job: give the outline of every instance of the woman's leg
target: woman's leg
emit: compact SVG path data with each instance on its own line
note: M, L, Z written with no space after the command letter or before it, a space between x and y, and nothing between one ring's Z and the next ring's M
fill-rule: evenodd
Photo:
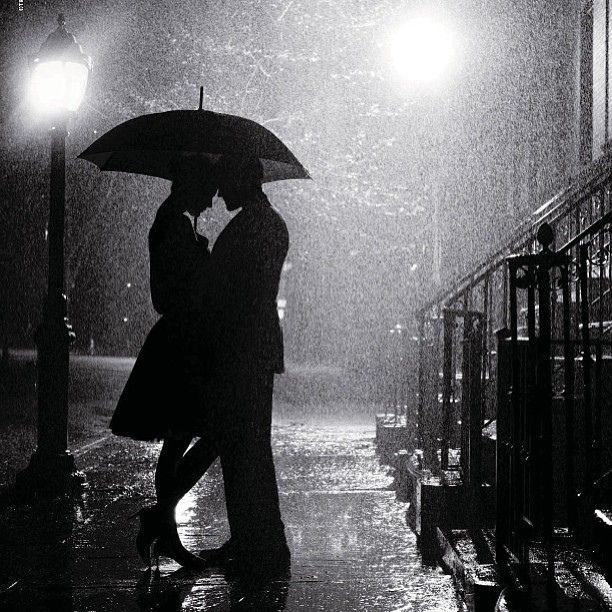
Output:
M154 527L156 538L156 547L158 552L173 559L184 567L202 567L204 560L185 549L180 539L175 518L175 508L181 498L199 479L212 461L207 461L207 453L202 453L204 446L195 444L187 453L192 436L180 436L176 435L167 437L164 441L156 469L155 480L157 499L157 503L153 511L154 515Z
M180 500L202 477L216 458L218 453L211 441L204 437L197 440L190 449L191 436L173 436L165 439L158 462L155 475L155 482L158 505L166 509L174 508Z
M173 493L176 503L200 480L218 456L218 452L213 442L206 437L202 437L195 442L184 455L177 466Z
M172 504L175 497L175 489L176 485L177 469L191 442L191 437L186 435L170 435L165 438L160 454L155 473L155 486L158 506L175 506L176 503Z

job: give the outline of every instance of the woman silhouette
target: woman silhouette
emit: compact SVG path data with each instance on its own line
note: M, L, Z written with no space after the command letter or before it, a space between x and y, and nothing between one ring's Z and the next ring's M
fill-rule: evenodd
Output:
M212 166L201 159L183 160L177 165L170 195L159 208L149 234L150 276L151 297L155 310L162 315L147 337L120 398L110 425L113 434L148 441L164 440L155 473L156 504L141 509L132 516L141 518L136 544L141 558L150 568L152 560L162 554L185 566L201 566L204 560L186 550L180 542L174 514L178 501L195 484L217 456L213 441L209 435L204 397L210 351L207 332L207 314L202 306L209 253L207 239L197 234L185 212L197 217L204 209L211 207L217 188ZM197 436L201 439L189 449L190 441Z

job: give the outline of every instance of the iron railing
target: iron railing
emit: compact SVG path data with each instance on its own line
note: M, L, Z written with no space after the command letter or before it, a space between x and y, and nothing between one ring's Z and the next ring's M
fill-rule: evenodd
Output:
M504 247L496 252L483 263L426 304L416 312L419 357L416 405L416 434L415 445L423 449L425 466L434 471L448 465L448 448L463 439L462 447L479 444L478 440L470 441L470 405L462 406L462 398L465 388L462 371L466 366L462 346L465 340L461 323L451 334L444 324L445 312L478 313L482 324L482 364L478 373L471 367L471 376L479 376L481 381L478 407L486 422L496 417L497 345L495 331L509 326L510 316L508 256L520 253L527 254L537 252L536 232L543 223L547 223L553 231L556 243L568 243L580 236L610 209L609 187L612 171L609 158L597 162L585 170L575 183L536 211L530 221L522 225ZM536 294L528 291L517 301L518 332L525 335L535 324L534 319L527 316ZM461 470L470 471L464 455ZM575 281L571 294L580 293ZM579 323L574 316L571 324L576 328ZM608 326L604 320L603 331L612 326L612 319ZM606 296L606 287L602 286L602 301Z
M544 544L550 571L554 573L556 530L561 527L583 543L589 539L589 520L579 520L579 516L591 517L604 483L612 482L612 445L604 443L612 438L612 165L608 157L587 168L574 184L538 210L529 222L520 227L509 242L472 272L435 297L417 312L419 358L415 445L423 449L425 467L435 472L448 469L451 448L460 448L459 465L469 502L482 486L482 432L485 425L496 419L497 449L496 471L497 503L496 523L498 560L528 570L531 544L536 539Z
M564 528L581 543L589 543L592 519L598 497L598 486L612 466L612 453L603 440L611 440L612 396L606 386L612 372L612 344L610 338L612 307L612 213L609 206L612 183L608 180L593 195L600 203L600 217L556 251L552 250L553 234L549 225L544 224L538 233L542 248L541 253L511 256L507 260L510 278L510 332L499 338L499 368L511 373L498 381L497 432L497 552L499 562L516 563L525 572L529 566L529 548L534 539L544 542L550 574L555 574L555 529ZM528 305L522 313L518 306L521 293ZM521 321L526 324L524 334L520 334Z

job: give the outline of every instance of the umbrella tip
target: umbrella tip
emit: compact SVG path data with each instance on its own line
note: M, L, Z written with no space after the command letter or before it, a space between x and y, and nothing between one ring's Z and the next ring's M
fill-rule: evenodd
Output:
M199 99L199 110L202 110L203 108L203 90L204 90L203 86L200 86Z

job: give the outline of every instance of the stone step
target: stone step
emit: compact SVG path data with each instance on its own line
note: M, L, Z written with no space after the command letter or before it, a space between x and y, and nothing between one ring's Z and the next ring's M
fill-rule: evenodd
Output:
M596 561L593 556L583 551L575 550L565 552L562 557L565 564L581 582L586 592L595 598L601 605L604 610L612 610L612 587L607 578L607 574L605 568Z
M502 589L492 555L483 533L471 533L466 530L445 530L438 528L437 532L441 563L442 568L453 576L459 594L462 598L467 609L472 612L488 611L492 610L496 603Z
M537 562L531 564L530 587L520 591L508 588L503 590L494 608L495 612L522 612L526 610L533 612L548 612L553 610L557 612L592 612L609 610L605 606L588 592L584 585L568 566L561 562L555 563L555 580L551 583L547 578L547 567L545 563Z
M591 553L577 548L569 536L561 536L556 541L556 545L553 583L548 578L548 566L546 562L546 548L537 542L531 546L529 580L519 579L517 570L512 567L508 578L508 571L504 571L504 589L495 608L496 611L518 612L524 610L537 612L550 610L588 612L592 610L605 611L612 611L612 588L607 580L604 568Z

